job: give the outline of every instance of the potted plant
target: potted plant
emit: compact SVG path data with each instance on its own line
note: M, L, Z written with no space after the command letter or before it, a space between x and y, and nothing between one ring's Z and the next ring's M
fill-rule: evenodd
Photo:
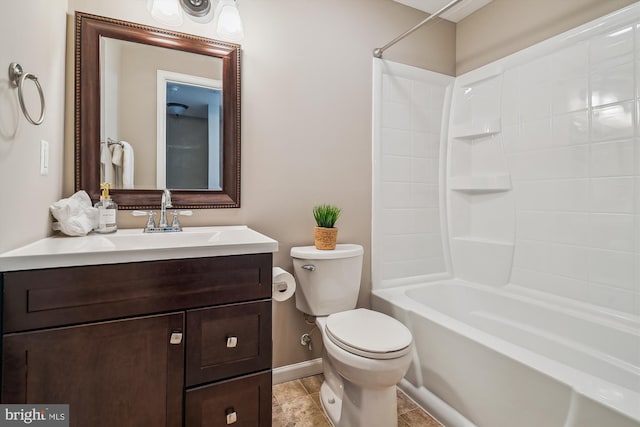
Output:
M341 213L341 209L335 206L327 204L321 204L323 205L318 205L313 208L313 213L316 223L314 230L315 243L315 247L320 250L333 250L336 246L338 229L334 226Z

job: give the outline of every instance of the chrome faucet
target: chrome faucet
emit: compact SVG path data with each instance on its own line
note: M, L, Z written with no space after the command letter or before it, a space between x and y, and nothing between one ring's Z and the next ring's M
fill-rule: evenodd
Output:
M171 194L169 190L165 189L162 194L161 203L160 219L158 224L156 227L154 220L155 211L140 211L136 210L132 211L132 216L148 216L147 223L143 231L146 233L181 232L182 228L179 221L179 216L192 216L192 210L173 210L173 216L171 226L168 222L166 208L172 208Z
M171 208L172 206L171 198L171 194L169 189L165 189L162 194L161 205L160 219L159 221L158 228L165 228L169 227L168 221L167 219L166 208Z

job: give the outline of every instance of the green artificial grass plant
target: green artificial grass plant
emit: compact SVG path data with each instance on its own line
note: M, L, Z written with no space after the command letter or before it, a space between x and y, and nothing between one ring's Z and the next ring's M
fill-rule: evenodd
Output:
M327 204L322 204L314 207L313 212L316 223L318 227L330 228L334 228L335 224L341 213L341 209L335 206Z

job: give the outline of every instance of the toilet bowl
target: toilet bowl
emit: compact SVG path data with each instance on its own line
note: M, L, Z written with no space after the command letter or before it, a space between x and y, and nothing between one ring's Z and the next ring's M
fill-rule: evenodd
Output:
M394 326L401 331L399 335L407 340L394 351L377 352L379 348L369 349L357 342L357 355L353 350L355 344L352 342L342 343L333 338L326 324L332 320L332 316L317 318L316 322L322 334L324 348L323 353L323 364L325 379L320 395L323 408L335 427L396 426L397 420L396 385L404 376L411 362L413 346L413 340L407 328L398 321ZM348 315L350 320L362 316L363 324L372 314L383 316L393 321L395 320L383 314L363 309L338 313ZM384 342L385 335L378 330L380 336L378 342Z
M322 385L320 394L322 406L330 421L337 427L397 427L397 412L396 385L406 373L411 362L413 350L413 339L411 333L403 324L387 315L367 309L355 309L360 283L363 248L357 245L338 245L335 251L319 251L313 247L292 248L291 254L294 259L294 269L299 285L296 295L296 306L305 313L316 317L316 324L321 332L323 344L323 365L325 381Z

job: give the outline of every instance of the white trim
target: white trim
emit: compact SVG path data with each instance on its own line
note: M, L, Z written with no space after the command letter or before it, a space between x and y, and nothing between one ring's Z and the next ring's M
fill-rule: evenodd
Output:
M294 364L282 366L283 367L274 368L272 372L272 384L278 384L302 378L319 374L323 372L322 358L318 358Z

